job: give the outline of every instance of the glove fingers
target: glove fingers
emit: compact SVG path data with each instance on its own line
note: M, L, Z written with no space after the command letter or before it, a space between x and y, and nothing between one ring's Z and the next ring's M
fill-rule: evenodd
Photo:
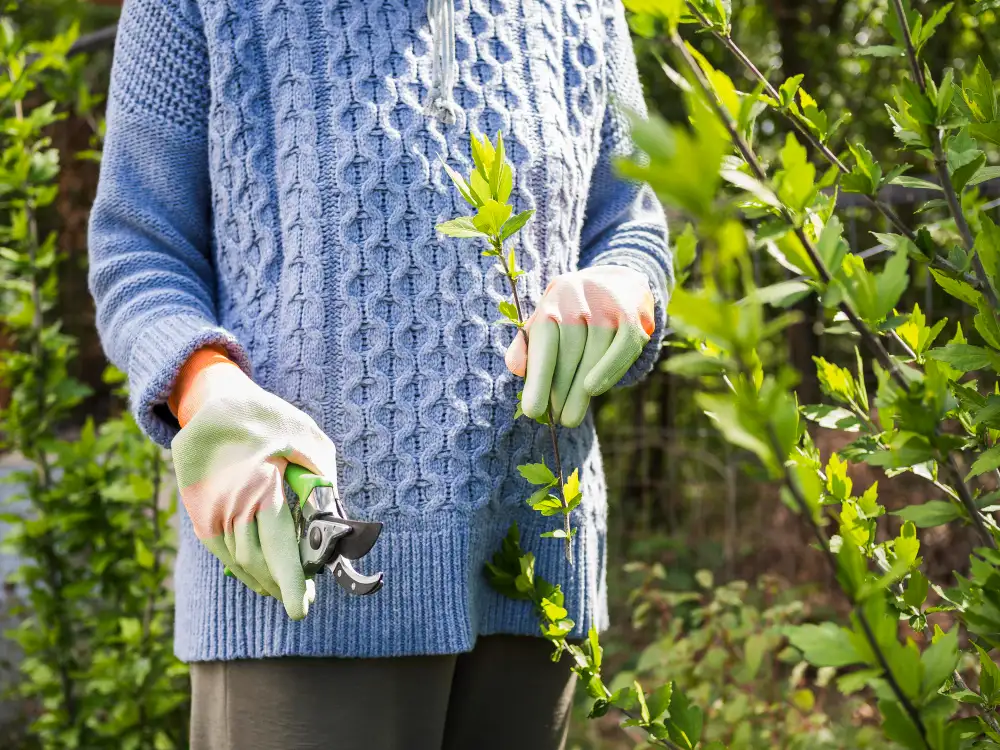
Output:
M527 346L523 332L519 330L511 344L508 347L505 354L505 364L514 375L524 378L527 364Z
M551 394L552 416L555 421L559 421L586 346L588 335L588 327L584 321L578 323L568 324L564 322L559 326L559 346Z
M250 589L263 596L268 595L264 588L236 562L227 545L224 534L201 541L211 553L218 558L233 575Z
M586 345L560 416L560 423L567 427L575 427L580 425L585 418L591 397L585 386L585 380L594 367L603 357L614 339L615 331L611 328L595 326L590 326L587 331Z
M525 415L531 418L542 417L546 412L559 350L559 325L551 319L542 319L533 325L528 333L528 360L525 384L522 396L522 409Z
M650 336L638 325L626 323L620 326L610 346L602 358L586 376L584 387L592 397L605 393L621 380L631 366L639 357Z
M262 503L257 512L257 524L260 544L267 567L280 590L281 598L289 617L294 620L304 619L314 596L314 588L307 585L301 563L296 532L290 510L286 502L280 481L274 481L275 492L270 502Z
M337 475L337 459L336 448L332 440L313 423L311 429L296 436L289 450L283 452L282 456L289 461L304 467L313 473L329 479L336 485ZM285 463L278 458L273 458L270 462L279 468L280 475L284 473Z
M281 591L268 569L261 546L256 522L252 521L248 523L239 523L234 526L233 535L235 539L235 559L238 565L248 574L253 577L264 590L270 595L281 600Z

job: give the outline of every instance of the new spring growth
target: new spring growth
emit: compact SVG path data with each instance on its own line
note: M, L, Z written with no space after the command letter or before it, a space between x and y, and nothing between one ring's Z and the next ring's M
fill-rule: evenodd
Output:
M480 239L487 244L481 255L497 259L497 266L509 283L511 299L499 302L499 311L505 320L523 332L526 340L525 317L517 281L526 272L518 267L514 247L505 248L504 243L514 237L525 225L535 212L531 209L515 214L509 200L512 191L514 172L506 157L502 135L498 131L494 144L488 137L478 138L474 133L470 138L474 167L467 180L442 160L443 167L462 196L476 211L475 216L461 216L437 225L437 230L450 237ZM525 479L538 488L527 500L528 505L545 517L563 515L563 527L547 532L541 536L564 539L566 559L572 563L572 538L576 531L570 524L569 515L582 501L577 469L566 480L559 453L557 429L549 409L537 422L549 425L555 467L551 468L543 461L519 466L518 470ZM523 414L518 402L515 419Z

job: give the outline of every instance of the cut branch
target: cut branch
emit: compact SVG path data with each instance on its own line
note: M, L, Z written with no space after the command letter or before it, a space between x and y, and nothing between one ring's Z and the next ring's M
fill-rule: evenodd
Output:
M498 254L503 269L511 290L517 316L519 330L524 338L526 348L528 343L528 334L524 327L525 320L515 277L512 274L514 269L510 268L504 255L502 241L498 237L491 239L494 249ZM552 446L555 466L555 473L559 481L560 493L560 501L564 509L568 508L565 490L565 478L558 443L558 431L554 421L551 405L546 409L546 419ZM569 513L563 513L565 538L565 556L568 563L573 564L572 531Z

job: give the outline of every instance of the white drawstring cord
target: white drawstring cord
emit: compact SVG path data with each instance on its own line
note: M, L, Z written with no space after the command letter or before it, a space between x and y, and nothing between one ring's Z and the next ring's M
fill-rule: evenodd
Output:
M432 78L427 109L430 114L449 124L455 122L459 109L454 99L455 74L456 70L455 47L455 13L454 0L427 0L428 19L432 37Z

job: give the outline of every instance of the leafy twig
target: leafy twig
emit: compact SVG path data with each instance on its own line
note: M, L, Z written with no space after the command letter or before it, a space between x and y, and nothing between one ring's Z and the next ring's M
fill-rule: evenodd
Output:
M890 688L918 731L926 747L931 748L927 738L927 731L919 712L906 695L892 671L863 610L846 589L841 586L841 590L850 603L872 651L876 658ZM781 461L784 483L795 500L801 515L806 519L836 580L840 568L830 547L830 543L825 533L815 519L807 501L787 467L787 457L783 456L781 444L772 423L768 422L769 439L776 458Z
M698 20L701 26L712 34L749 72L763 87L768 96L780 103L781 95L767 77L732 38L729 34L721 32L701 10L688 0L687 7ZM804 117L790 108L777 106L776 110L787 118L803 138L833 166L844 175L851 171L833 151L811 131ZM899 217L890 204L872 195L861 194L862 199L871 207L880 212L897 232L916 245L918 240L916 235ZM956 267L945 257L935 254L931 260L933 265L947 272L961 275L965 281L975 288L981 288L981 282L978 277L965 273Z
M490 239L499 258L510 287L516 311L517 325L524 339L526 348L528 343L528 334L525 328L525 320L518 290L515 269L510 268L503 251L502 238L498 235ZM560 489L560 499L564 509L568 510L565 488L565 477L558 444L558 432L550 404L546 412L546 421L552 445L555 468L555 474L558 480ZM565 555L567 561L573 564L572 534L569 513L564 513Z
M768 183L766 172L749 145L740 133L731 115L719 101L709 81L677 32L673 31L670 38L673 45L678 51L692 75L698 83L706 99L758 181L762 184ZM881 340L850 306L846 301L839 301L838 308L900 388L907 392L910 385L897 364L886 349ZM784 204L779 204L778 209L783 219L792 229L806 251L820 278L828 286L833 280L816 247ZM957 477L960 499L971 517L978 517L979 511L960 473ZM979 518L976 527L982 543L996 549L996 541Z
M990 282L978 253L973 253L974 239L962 208L961 203L950 177L940 128L933 126L931 134L935 168L949 208L963 241L965 248L972 256L973 267L981 285L981 290L989 302L993 311L997 310L1000 304ZM922 95L927 96L927 81L919 62L911 31L901 0L892 0L894 10L900 25L905 48L911 71Z

